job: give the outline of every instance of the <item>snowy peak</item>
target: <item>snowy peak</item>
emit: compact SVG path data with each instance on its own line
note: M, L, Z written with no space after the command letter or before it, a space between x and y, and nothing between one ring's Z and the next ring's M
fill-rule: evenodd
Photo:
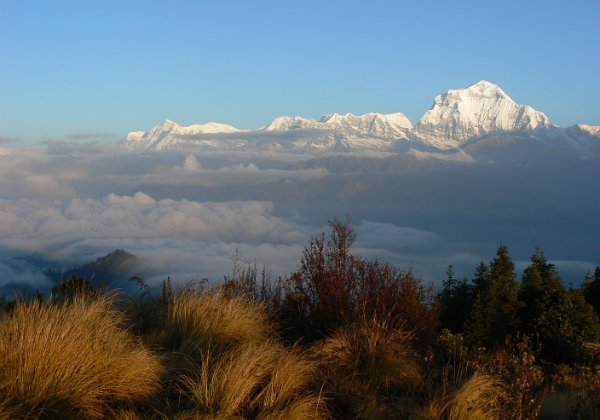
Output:
M370 113L356 116L350 113L343 115L334 113L320 117L320 121L328 127L326 128L352 136L359 137L396 138L394 139L406 138L409 130L412 129L412 125L408 119L401 113L390 114Z
M595 126L584 124L577 124L575 127L581 131L586 133L589 135L593 136L600 137L600 126Z
M334 113L322 116L317 120L300 117L281 117L277 118L270 124L264 128L267 131L284 131L302 129L316 129L330 131L337 135L344 137L370 137L390 139L398 139L407 138L407 134L412 127L411 123L404 114L400 113L389 114L369 113L362 115L355 115L348 113L344 115Z
M323 128L318 121L297 116L293 117L287 116L283 116L275 119L268 125L263 130L270 131L284 131L297 129L310 128Z
M229 133L235 133L241 131L235 127L227 124L212 122L207 122L209 123L191 125L187 127L180 127L180 132L183 134L206 134Z
M490 82L483 80L478 82L471 85L464 89L460 90L449 90L447 95L452 95L458 97L462 95L467 95L472 97L485 98L493 98L505 100L515 103L499 86Z
M205 134L236 133L242 131L232 126L227 124L211 122L204 124L198 124L187 126L182 126L170 119L166 119L164 122L146 132L142 131L134 131L127 134L126 138L121 141L120 145L125 148L129 149L144 148L158 150L166 148L178 143L179 141L185 140L187 136L201 135Z
M494 132L531 131L539 128L551 126L550 120L545 114L525 105L519 105L498 86L487 81L482 80L464 89L450 90L444 94L437 96L431 109L425 113L415 128L413 133L415 137L428 145L443 149L451 149L459 146L471 138Z
M372 112L356 116L350 113L342 115L336 113L323 116L318 121L325 123L330 127L337 128L351 129L372 134L377 126L382 127L386 126L391 127L397 130L408 130L412 129L412 124L405 115L401 113L387 114L374 113Z
M502 88L488 81L482 80L463 89L452 89L436 97L432 106L414 127L403 113L386 114L371 112L362 115L331 113L316 119L305 118L300 116L281 116L262 128L251 130L240 130L230 125L213 122L183 126L169 119L147 131L132 131L118 145L124 148L153 150L193 148L197 150L218 151L266 151L314 154L352 152L376 152L395 153L412 148L443 151L461 148L467 144L478 143L493 138L495 142L513 138L528 139L552 147L567 147L575 151L580 157L600 156L600 127L580 124L563 129L553 125L545 114L529 106L516 103Z

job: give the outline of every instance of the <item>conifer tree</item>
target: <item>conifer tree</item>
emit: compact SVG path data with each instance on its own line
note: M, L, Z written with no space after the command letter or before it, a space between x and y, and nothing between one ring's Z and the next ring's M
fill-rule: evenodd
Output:
M493 346L502 344L504 342L506 335L515 333L518 326L518 284L516 278L514 263L508 254L508 248L504 245L500 245L497 251L496 257L490 264L489 274L482 294L487 314L488 328L486 340L488 345Z
M475 271L473 281L473 285L476 290L480 290L484 287L487 277L489 273L489 269L487 265L481 260L478 266Z
M446 271L447 276L443 283L443 288L439 296L440 302L440 320L442 328L446 328L455 333L462 332L471 311L473 303L473 287L469 285L466 279L456 279L452 264Z
M486 315L482 299L482 295L479 290L475 289L473 302L470 314L464 327L465 343L472 348L478 348L486 346L487 326Z
M581 293L576 290L566 290L553 264L548 263L542 251L537 249L532 257L530 265L524 270L522 283L519 291L521 330L528 334L536 334L542 342L542 357L555 362L568 362L583 358L583 342L598 338L599 326L597 318L590 306L586 304Z
M500 345L504 342L506 335L516 333L518 324L518 284L516 280L514 263L508 254L508 248L502 244L497 251L496 258L490 262L489 268L483 262L477 267L473 281L473 291L475 298L465 331L468 343L475 346L482 346L490 348Z
M600 266L597 266L593 275L590 273L587 274L582 287L583 294L586 302L592 306L596 312L596 313L600 315Z
M531 332L535 330L536 326L536 320L540 317L543 312L543 301L544 289L542 277L538 265L532 264L525 269L522 280L521 286L519 292L519 299L521 306L519 309L519 314L522 331L527 332Z

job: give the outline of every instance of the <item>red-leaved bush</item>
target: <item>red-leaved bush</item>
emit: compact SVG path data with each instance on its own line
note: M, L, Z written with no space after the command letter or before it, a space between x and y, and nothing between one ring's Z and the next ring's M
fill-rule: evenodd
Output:
M349 221L343 222L336 220L330 223L331 234L326 243L324 234L313 238L305 249L299 269L287 279L281 311L281 321L295 336L302 337L310 341L321 338L339 327L350 324L360 319L384 319L405 329L414 331L419 344L425 345L435 338L437 326L437 315L431 287L425 287L420 279L414 276L411 270L402 270L390 264L367 260L362 257L353 255L351 251L356 235Z

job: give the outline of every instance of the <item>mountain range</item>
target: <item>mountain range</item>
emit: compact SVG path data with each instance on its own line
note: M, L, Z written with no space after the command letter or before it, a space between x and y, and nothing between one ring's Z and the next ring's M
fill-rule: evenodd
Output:
M452 152L489 138L524 138L544 145L565 148L583 158L600 156L600 126L578 124L563 129L553 124L547 115L527 105L518 104L498 86L483 80L463 89L453 89L436 97L432 106L414 126L406 116L400 112L391 114L369 113L362 115L344 114L329 114L317 119L283 116L275 119L269 124L256 130L241 130L230 125L212 122L187 126L182 126L171 120L166 120L161 124L147 131L131 131L118 145L123 148L133 150L155 150L195 148L205 150L230 151L275 151L314 154L328 154L342 152L400 152L412 149L437 152Z

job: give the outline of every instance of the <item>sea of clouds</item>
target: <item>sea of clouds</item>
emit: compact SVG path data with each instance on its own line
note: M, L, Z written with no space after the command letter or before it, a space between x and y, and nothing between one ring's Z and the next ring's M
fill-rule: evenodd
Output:
M14 147L7 142L0 145L0 289L20 284L45 290L53 285L43 273L44 268L59 270L73 267L122 248L139 257L135 271L152 285L170 275L177 283L205 277L216 283L231 271L235 254L244 262L267 266L274 275L286 275L297 268L304 248L311 236L326 230L329 219L351 217L357 233L356 252L370 258L385 260L411 270L428 281L440 282L449 263L454 265L458 275L470 276L480 260L489 260L500 243L508 244L520 270L536 246L541 246L569 281L578 284L586 271L599 264L600 199L584 178L600 179L597 162L584 162L557 168L519 166L515 167L412 156L413 160L424 159L421 165L381 165L388 157L358 158L354 169L331 161L303 164L310 156L272 153L258 154L196 151L128 152L108 145L53 142L37 148Z

